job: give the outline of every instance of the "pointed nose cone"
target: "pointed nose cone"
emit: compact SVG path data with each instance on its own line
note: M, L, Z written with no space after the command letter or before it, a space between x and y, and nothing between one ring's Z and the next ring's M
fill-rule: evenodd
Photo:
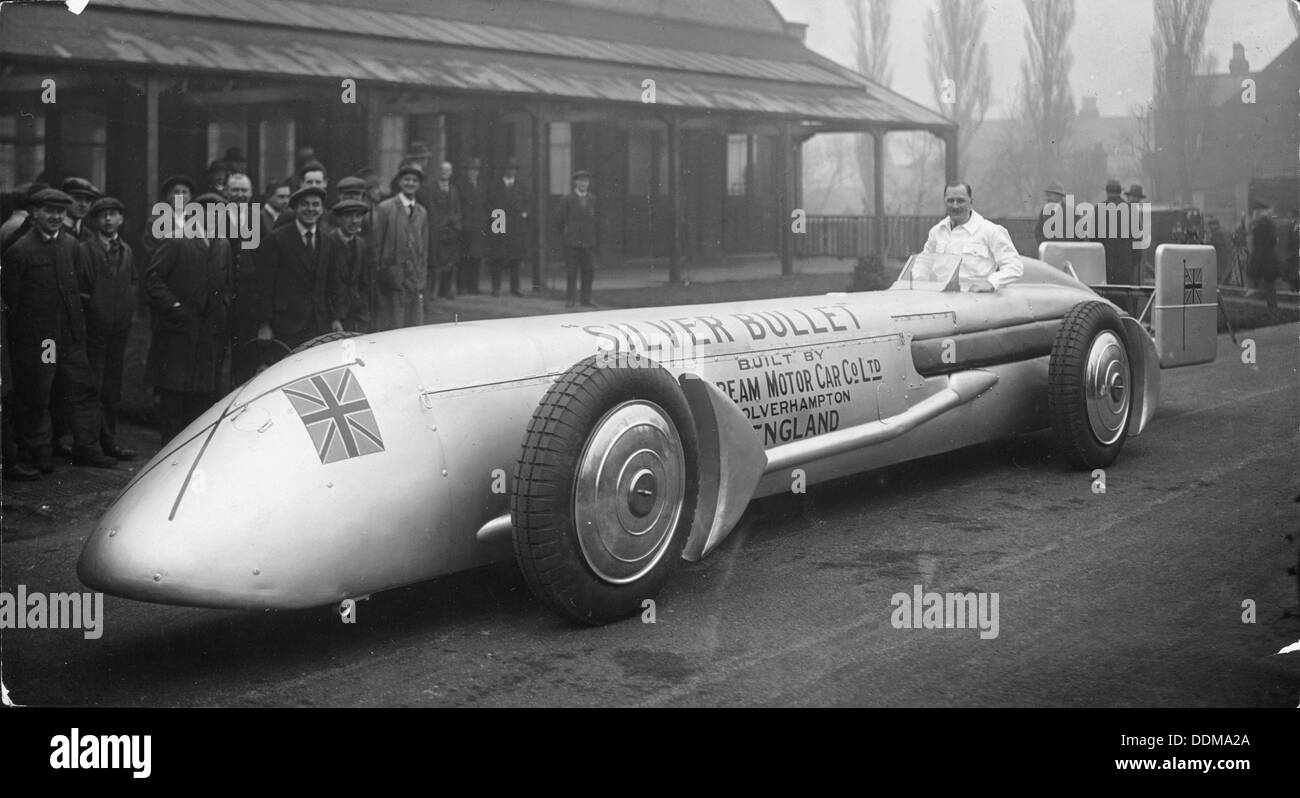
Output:
M221 409L224 403L210 410L151 460L96 525L83 550L76 571L85 585L110 594L145 601L193 606L239 607L256 605L257 579L251 568L239 576L230 571L231 546L239 546L237 529L248 523L245 513L229 501L229 485L223 486L210 470L221 461Z
M448 553L447 537L439 534L450 515L440 442L418 398L418 383L405 358L367 340L365 350L328 345L291 357L263 373L205 413L151 460L100 520L85 546L78 564L79 579L96 590L143 601L220 608L291 608L319 606L424 579Z

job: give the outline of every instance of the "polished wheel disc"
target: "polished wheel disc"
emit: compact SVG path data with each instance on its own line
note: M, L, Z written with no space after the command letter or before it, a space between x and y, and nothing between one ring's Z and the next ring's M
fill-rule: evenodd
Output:
M574 521L581 550L588 566L603 581L619 584L635 581L652 569L666 551L680 519L685 492L685 456L677 430L664 410L650 401L627 401L613 408L598 422L580 455L574 493Z
M1103 445L1113 444L1123 434L1130 407L1131 381L1130 365L1122 342L1114 332L1107 330L1094 337L1088 353L1084 388L1089 426L1096 440Z

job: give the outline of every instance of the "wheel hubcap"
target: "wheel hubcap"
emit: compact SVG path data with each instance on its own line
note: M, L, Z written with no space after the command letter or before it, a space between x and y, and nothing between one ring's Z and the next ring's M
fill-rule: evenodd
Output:
M1123 343L1113 331L1104 331L1094 339L1089 349L1085 379L1085 398L1090 429L1097 441L1105 446L1115 443L1123 433L1130 406L1130 385L1131 379L1129 363Z
M600 578L615 585L634 581L653 569L667 549L680 519L685 488L685 465L683 449L676 428L663 409L651 402L630 401L611 409L596 425L580 455L574 494L574 518L579 545L589 567Z

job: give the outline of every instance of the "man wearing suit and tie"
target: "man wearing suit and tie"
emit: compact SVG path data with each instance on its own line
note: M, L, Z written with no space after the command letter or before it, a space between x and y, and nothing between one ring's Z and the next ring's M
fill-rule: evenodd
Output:
M377 262L374 292L375 306L372 322L374 330L386 330L423 324L423 299L429 277L428 245L430 236L428 212L416 199L424 177L423 171L417 164L406 164L399 169L397 179L399 193L379 203L373 214L374 230L369 242Z
M294 221L275 230L266 242L266 252L258 260L259 289L257 298L258 338L264 341L277 339L291 349L323 333L343 330L341 315L336 306L341 293L335 248L339 246L337 238L330 235L320 222L324 212L325 190L318 186L305 186L292 195L290 205L295 214Z

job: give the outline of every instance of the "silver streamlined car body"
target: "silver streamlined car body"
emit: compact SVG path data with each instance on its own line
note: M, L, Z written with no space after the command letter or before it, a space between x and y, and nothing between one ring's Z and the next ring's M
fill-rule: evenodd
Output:
M515 556L532 590L552 608L580 622L599 623L631 614L664 583L678 558L699 559L721 543L751 499L886 465L1052 426L1071 460L1086 467L1108 463L1149 420L1157 402L1160 354L1144 326L1056 267L1026 258L1024 278L996 293L896 289L737 303L584 313L410 328L319 343L282 360L221 400L147 463L95 526L78 564L81 581L96 589L144 601L227 608L289 608L331 604Z

